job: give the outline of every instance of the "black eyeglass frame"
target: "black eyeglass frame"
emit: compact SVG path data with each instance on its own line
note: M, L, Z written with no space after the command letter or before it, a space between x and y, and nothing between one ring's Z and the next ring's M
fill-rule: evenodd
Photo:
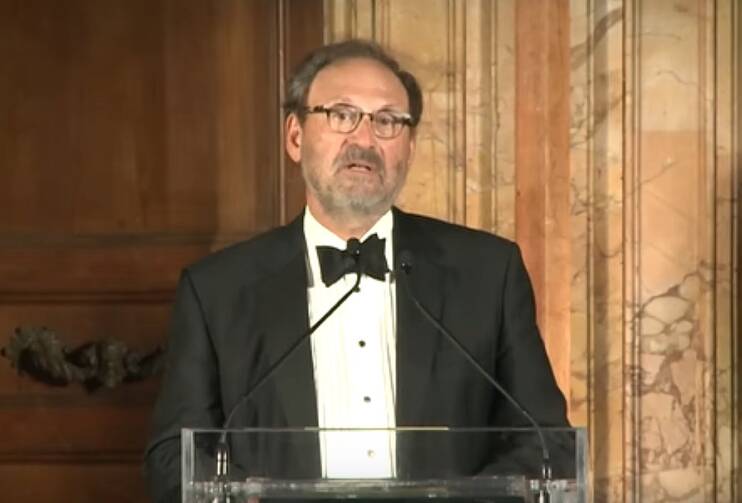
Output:
M328 125L333 131L343 134L351 134L356 130L363 120L363 116L368 116L372 124L372 129L375 135L382 139L392 139L398 137L404 126L413 127L412 117L409 113L386 110L381 110L374 112L367 112L356 106L347 104L329 106L319 105L311 107L306 107L301 111L305 114L325 113ZM354 125L346 131L333 128L330 114L341 110L350 111L357 113L357 118ZM383 135L378 133L376 117L380 114L384 114L389 116L392 120L393 135Z

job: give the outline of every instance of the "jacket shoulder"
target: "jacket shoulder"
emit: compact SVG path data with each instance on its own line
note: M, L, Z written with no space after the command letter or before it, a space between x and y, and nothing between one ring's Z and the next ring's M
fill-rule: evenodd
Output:
M205 257L186 267L185 271L191 278L194 283L203 286L216 284L223 287L236 282L242 284L251 283L279 270L298 254L303 252L303 245L301 225L295 221L288 225L272 229L249 239L236 243Z
M501 259L505 260L518 250L517 244L506 238L483 230L470 228L431 217L400 212L400 218L406 227L414 228L428 241L434 244L439 251L444 262L450 262L460 265L464 263L480 260L489 262Z

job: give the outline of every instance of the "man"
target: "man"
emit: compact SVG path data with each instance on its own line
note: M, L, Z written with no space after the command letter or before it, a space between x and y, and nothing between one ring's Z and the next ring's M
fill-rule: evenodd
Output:
M288 225L208 257L184 271L178 289L169 348L168 368L155 412L153 437L147 452L147 465L155 501L177 501L180 475L179 432L181 427L221 427L232 410L231 426L280 427L529 426L520 413L510 406L421 313L412 300L416 297L542 425L567 425L565 401L556 385L535 322L532 290L518 248L511 242L492 235L400 211L392 206L403 185L415 151L416 130L422 111L422 95L415 79L377 46L360 40L322 47L307 57L288 85L285 128L287 153L301 166L306 183L306 212ZM455 445L437 456L424 456L426 445L411 446L423 454L413 467L399 465L401 446L386 434L361 438L349 447L331 437L320 437L312 465L320 468L313 476L359 476L388 477L425 469L440 456L459 474L481 471L498 457L490 445ZM361 240L360 259L363 268L360 287L257 391L250 392L268 369L352 286L357 276L342 266L343 249L350 238ZM340 257L341 271L328 272L331 256ZM296 456L286 455L279 463L296 463ZM399 265L402 257L407 263L406 274Z

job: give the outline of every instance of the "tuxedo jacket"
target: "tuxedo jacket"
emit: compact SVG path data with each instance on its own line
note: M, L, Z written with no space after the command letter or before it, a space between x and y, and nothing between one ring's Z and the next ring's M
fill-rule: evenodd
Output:
M301 427L317 425L317 405L310 343L304 342L247 403L238 403L264 373L308 328L306 247L301 216L289 224L211 255L184 270L176 293L165 375L154 413L153 433L146 455L146 469L154 501L179 501L181 427L221 427L230 411L237 405L230 427ZM565 399L557 387L536 323L533 292L517 245L495 235L395 210L393 231L394 257L412 256L413 267L406 278L413 294L475 357L541 425L567 426ZM413 303L401 279L396 280L397 325L396 340L397 369L396 418L397 426L451 426L456 427L529 426L528 422L469 364L458 350L426 320ZM484 442L447 446L404 446L418 453L417 470L430 470L436 459L463 474L472 474L497 459L497 448ZM275 453L275 463L291 477L312 476L311 468L319 466L319 448L315 444L300 456L290 452ZM313 460L303 467L298 458ZM414 467L400 467L411 474Z

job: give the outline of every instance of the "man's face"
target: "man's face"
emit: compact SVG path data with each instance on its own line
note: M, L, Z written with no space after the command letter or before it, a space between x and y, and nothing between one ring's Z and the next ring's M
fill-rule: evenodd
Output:
M377 137L369 117L365 115L352 133L341 133L331 130L325 113L312 113L307 115L303 125L295 115L289 116L286 123L286 143L288 153L295 162L300 162L307 187L307 202L313 213L320 211L332 216L379 216L388 210L403 186L415 146L414 134L407 125L395 138L385 139ZM321 70L316 76L310 88L307 100L307 107L323 106L328 107L341 104L353 105L367 113L384 110L406 114L409 110L407 93L398 78L382 64L370 59L350 59L337 62Z

